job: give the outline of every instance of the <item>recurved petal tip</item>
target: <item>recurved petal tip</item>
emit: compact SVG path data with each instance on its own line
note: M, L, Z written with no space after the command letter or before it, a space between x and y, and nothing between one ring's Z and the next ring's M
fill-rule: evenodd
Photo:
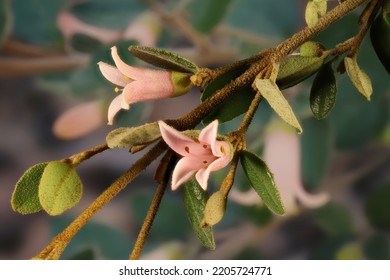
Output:
M125 109L126 110L130 109L130 105L125 102L122 95L118 95L110 104L108 110L108 125L112 125L114 123L114 119L116 115L121 109Z

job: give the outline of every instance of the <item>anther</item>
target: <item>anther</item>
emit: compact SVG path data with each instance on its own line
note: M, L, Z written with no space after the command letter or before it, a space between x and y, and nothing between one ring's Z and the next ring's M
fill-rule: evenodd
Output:
M186 145L185 150L187 153L190 153L189 147L187 146Z

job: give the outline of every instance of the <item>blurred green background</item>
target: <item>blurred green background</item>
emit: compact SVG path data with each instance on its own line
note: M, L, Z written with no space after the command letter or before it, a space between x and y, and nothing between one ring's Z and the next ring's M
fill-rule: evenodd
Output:
M114 96L113 87L100 75L96 62L103 61L113 64L109 52L111 46L118 45L122 59L130 64L144 66L142 62L130 56L126 49L131 44L156 46L174 51L208 68L222 66L276 44L304 27L305 1L263 0L163 0L159 1L125 0L0 0L0 131L0 259L28 259L35 255L104 189L139 157L120 149L105 152L80 166L79 173L84 183L84 194L80 203L60 217L50 217L44 213L23 216L12 211L10 201L14 185L25 170L36 163L59 159L104 142L106 134L115 127L140 124L159 119L178 117L199 104L200 93L197 89L183 97L134 105L131 110L120 114L114 127L106 126L106 108ZM309 95L312 78L285 91L305 131L300 137L300 175L307 192L327 192L332 199L324 206L314 209L299 207L299 211L277 218L259 204L248 205L235 201L229 201L225 218L215 227L216 251L204 249L193 233L187 219L180 192L167 191L141 258L165 259L390 259L390 173L389 78L374 52L367 37L359 54L359 63L372 80L374 91L372 101L368 102L358 94L346 75L337 74L339 90L336 106L327 119L319 121L310 116ZM153 178L153 165L107 206L76 236L63 255L63 259L127 259L156 187ZM329 49L352 36L360 29L357 23L360 8L315 38ZM261 104L250 131L248 148L261 155L267 125L274 115L266 104ZM241 192L248 190L248 183L240 170L233 189ZM215 190L223 177L223 172L212 176L209 189ZM237 127L241 117L223 125L221 130L229 131ZM70 121L63 114L76 107L81 108Z

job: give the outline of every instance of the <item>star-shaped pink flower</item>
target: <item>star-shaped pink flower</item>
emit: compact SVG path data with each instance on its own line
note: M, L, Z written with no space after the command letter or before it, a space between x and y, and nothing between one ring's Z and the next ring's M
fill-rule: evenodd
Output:
M207 189L207 184L210 173L223 168L231 161L231 149L229 144L225 141L221 141L217 140L218 120L215 120L203 129L201 131L198 138L193 139L183 134L172 127L161 121L159 121L159 125L162 137L169 147L178 154L182 156L174 169L172 176L172 190L176 190L179 186L189 180L194 175L201 187L205 190Z
M145 68L133 67L122 61L118 54L117 48L114 45L111 49L112 57L115 63L116 67L110 65L104 62L99 62L98 64L101 72L106 79L119 87L115 87L115 92L120 93L111 103L108 110L108 124L112 124L115 116L122 108L127 110L130 108L130 104L150 100L179 96L187 92L191 88L190 80L187 74L177 72L161 70L157 70ZM188 80L188 84L182 82Z

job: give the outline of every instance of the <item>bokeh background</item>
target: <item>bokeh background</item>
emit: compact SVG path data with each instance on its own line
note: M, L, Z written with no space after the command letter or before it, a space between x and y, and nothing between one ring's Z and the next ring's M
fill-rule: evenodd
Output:
M106 134L113 128L180 116L199 104L200 91L194 90L183 97L134 105L130 111L121 113L113 127L106 125L106 109L114 95L113 86L102 77L96 65L98 61L112 62L109 51L111 46L118 45L122 58L132 65L146 66L125 51L130 44L139 44L165 48L186 56L201 66L218 67L253 54L264 48L271 47L305 26L304 15L306 1L260 0L168 0L154 1L138 0L0 0L0 259L27 259L37 254L59 232L139 157L123 149L110 150L82 164L78 170L84 184L83 197L78 205L59 217L50 217L45 212L24 216L12 211L10 200L14 186L25 170L37 163L64 158L105 141ZM326 194L331 199L326 203L309 207L298 200L283 218L274 216L249 191L249 183L239 170L224 220L214 228L217 250L210 251L202 247L190 227L180 193L167 191L143 254L143 259L390 259L390 253L390 173L389 78L374 52L367 37L359 54L359 63L372 79L374 92L371 102L367 102L354 88L346 75L337 74L339 90L336 106L328 118L318 121L312 117L309 106L311 78L285 92L303 125L304 133L282 143L285 152L277 155L274 173L278 173L277 164L292 166L279 176L293 178L311 194ZM63 255L63 259L127 259L156 187L153 181L154 164L94 217L90 223L76 236ZM275 116L266 104L261 105L250 130L248 149L260 155L264 152ZM352 36L360 29L357 23L359 8L316 38L329 49ZM220 171L212 176L209 189L216 190L225 173ZM222 125L221 131L233 130L239 123L240 118Z

